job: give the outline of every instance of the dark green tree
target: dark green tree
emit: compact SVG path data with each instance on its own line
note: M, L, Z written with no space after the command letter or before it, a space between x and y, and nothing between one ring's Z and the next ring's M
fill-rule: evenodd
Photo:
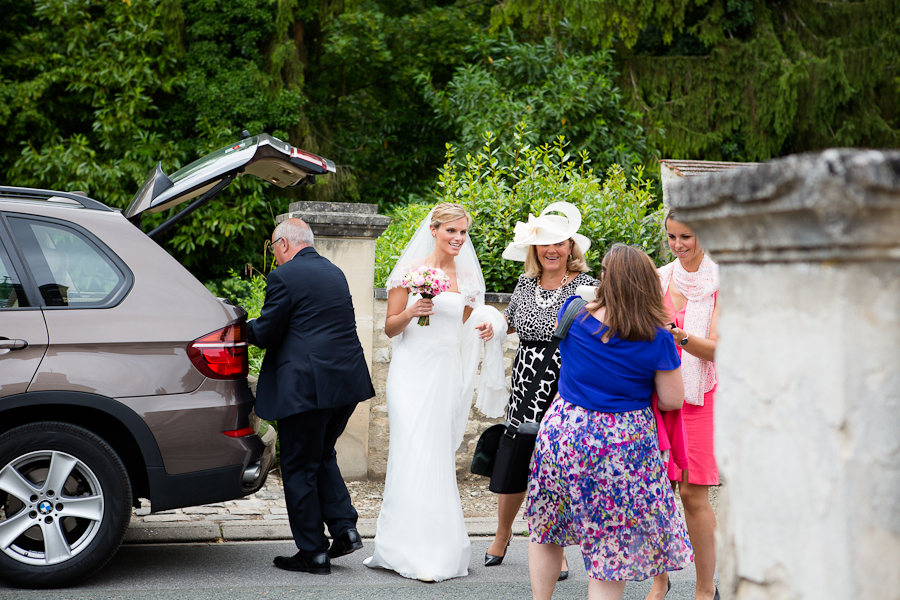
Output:
M424 87L426 98L437 114L437 121L454 124L454 143L461 158L481 150L485 130L493 132L499 144L508 146L516 135L522 136L521 143L534 147L563 135L572 154L587 150L597 170L601 173L616 163L633 173L636 167L646 164L653 155L641 122L642 114L626 110L623 93L617 88L612 52L585 42L572 32L556 40L550 37L534 42L519 42L510 30L497 37L482 36L467 50L477 58L473 62L458 68L444 89L439 89L423 76L419 78ZM517 131L517 124L524 121L529 128Z
M423 73L444 85L452 76L455 68L464 64L468 58L464 49L488 19L487 2L480 1L451 4L440 0L368 0L350 5L323 26L323 46L309 52L306 93L311 97L308 114L310 126L327 156L348 167L356 186L348 197L366 202L378 202L383 210L424 196L433 182L444 155L444 144L453 137L453 123L436 120L416 81Z
M303 136L303 81L281 60L288 19L269 0L131 0L112 2L93 0L39 0L20 2L0 2L19 29L17 35L3 34L6 44L0 50L0 123L5 143L0 151L0 171L5 182L25 186L82 191L115 207L125 207L152 166L159 160L169 174L198 157L235 140L242 129L295 139ZM218 198L168 233L162 242L201 278L226 274L230 266L252 259L273 224L273 215L285 211L292 195L255 181L239 179ZM162 220L163 215L148 219L147 228Z
M869 0L853 2L820 2L812 0L526 0L502 0L494 16L498 22L518 21L537 29L565 18L597 39L606 39L618 49L619 85L627 95L629 108L643 113L646 124L662 123L665 134L650 140L667 157L707 159L764 160L780 155L835 146L896 147L900 139L900 5L894 0Z
M0 126L4 140L0 155L0 165L5 180L21 185L101 193L105 201L121 207L135 190L134 183L145 175L151 156L168 161L181 159L181 154L158 134L159 117L153 96L172 92L179 81L173 69L178 51L166 41L160 3L99 2L87 0L50 0L35 2L2 2L2 8L13 26L3 29L4 42L0 51L0 105Z

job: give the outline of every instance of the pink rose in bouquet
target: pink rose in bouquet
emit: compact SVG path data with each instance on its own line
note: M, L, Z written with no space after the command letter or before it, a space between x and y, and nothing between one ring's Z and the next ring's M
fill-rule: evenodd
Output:
M450 289L451 285L449 278L441 269L423 266L404 275L400 282L402 287L408 289L410 293L418 293L424 298L433 298L441 293ZM430 322L429 316L420 316L416 323L421 326L428 326Z

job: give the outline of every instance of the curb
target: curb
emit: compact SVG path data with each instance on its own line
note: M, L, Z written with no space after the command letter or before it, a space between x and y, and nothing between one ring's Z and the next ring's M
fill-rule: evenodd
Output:
M123 543L128 544L180 543L214 543L248 541L287 541L293 539L288 522L276 523L268 521L255 521L238 523L226 522L207 522L167 523L150 524L133 522L128 528ZM468 536L492 536L496 532L497 520L491 517L464 518ZM374 538L376 529L377 519L360 519L357 524L357 529L363 538ZM527 535L527 523L518 517L513 524L513 530L516 535Z

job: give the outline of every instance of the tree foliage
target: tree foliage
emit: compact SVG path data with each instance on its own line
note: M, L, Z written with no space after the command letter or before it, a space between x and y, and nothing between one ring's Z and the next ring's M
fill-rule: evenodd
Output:
M343 164L351 165L355 186L353 198L368 202L376 202L385 210L423 196L431 185L442 161L444 144L454 136L451 124L436 121L416 82L423 73L443 85L457 67L466 63L465 49L487 16L485 2L450 3L434 1L383 0L379 2L366 1L349 6L324 28L324 43L319 53L309 60L310 123L325 154Z
M564 136L571 148L588 152L601 173L614 164L622 165L630 171L645 164L652 156L641 121L641 115L625 109L623 95L617 87L612 52L583 43L574 34L558 41L548 37L538 42L519 42L510 30L495 38L482 36L467 50L477 57L477 61L458 68L445 89L436 89L424 75L420 77L426 99L434 109L439 121L453 123L457 135L453 142L461 155L480 150L483 132L492 130L499 145L511 144L515 135L523 136L523 143L535 146L548 139ZM526 130L516 129L516 125L524 120L528 126Z
M165 145L156 130L159 122L153 95L172 93L180 80L172 69L176 56L160 28L161 13L159 4L141 3L131 6L121 2L105 4L89 0L49 0L31 3L3 2L3 9L12 13L12 20L21 27L19 35L4 34L8 44L0 55L2 111L0 117L4 140L0 161L7 179L21 185L91 192L104 191L104 200L120 207L132 196L135 181L143 179L151 156L178 161L183 156Z
M3 34L9 45L0 51L0 96L3 100L0 118L5 143L0 152L0 171L6 181L23 186L82 191L114 207L125 207L152 166L159 160L167 173L235 139L240 130L266 131L288 139L301 127L304 98L299 80L292 81L270 70L271 39L277 34L277 19L268 0L202 0L182 3L177 0L138 0L107 2L96 0L36 0L32 2L0 2L22 28L19 35ZM240 264L265 238L274 221L274 214L286 211L289 197L257 182L239 179L216 200L198 211L165 237L166 247L202 277L227 273L228 264ZM148 227L160 222L162 215L148 219Z
M458 0L0 0L6 23L0 33L0 179L7 184L83 191L113 206L124 207L157 160L168 174L198 157L235 140L242 129L269 133L337 162L338 172L310 188L282 190L243 178L164 237L163 244L202 279L225 277L229 268L257 261L274 219L297 199L375 202L385 212L431 199L449 141L457 150L460 177L483 150L482 131L493 131L492 148L515 148L515 124L525 120L521 143L535 153L543 142L564 136L572 157L586 150L598 179L613 164L623 165L627 180L643 165L652 178L655 157L762 161L788 153L837 146L896 147L900 141L900 5L894 0L827 2L810 0ZM511 168L516 158L503 151L491 155L498 168ZM149 228L163 215L147 219Z
M846 3L793 2L780 4L753 3L752 23L744 36L725 36L724 30L701 21L690 30L711 49L706 56L666 56L632 55L623 63L622 74L632 81L630 105L644 112L648 120L663 122L667 137L658 141L665 155L683 158L721 159L761 161L785 154L838 146L895 147L900 143L900 89L895 85L900 72L900 4L887 0Z
M642 112L651 141L665 157L762 161L785 154L837 146L896 147L900 141L900 5L894 0L869 0L850 2L824 2L809 0L502 0L493 16L498 24L518 20L528 27L547 29L545 24L567 19L596 40L612 43L618 51L619 86L626 92L628 109ZM661 122L664 135L654 126Z
M633 46L642 32L651 27L660 28L666 43L671 42L676 31L680 30L691 10L706 4L706 0L500 0L494 12L494 26L520 20L526 29L548 29L553 32L556 24L565 21L585 31L596 42L617 38L623 40L627 46Z

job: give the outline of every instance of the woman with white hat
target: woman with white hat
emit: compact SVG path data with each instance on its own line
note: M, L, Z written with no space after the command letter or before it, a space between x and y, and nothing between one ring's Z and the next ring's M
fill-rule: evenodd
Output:
M558 349L546 362L544 355L556 326L557 314L566 299L576 294L576 288L581 285L599 285L599 281L584 273L589 270L583 254L590 246L589 239L577 232L582 220L578 208L567 202L557 202L546 207L537 218L530 214L527 223L519 222L515 226L514 239L502 253L502 258L525 262L525 271L520 277L504 315L509 327L508 332L517 331L519 343L512 367L511 390L506 410L506 419L518 423L539 423L557 393L560 362ZM485 566L501 565L512 536L512 524L525 498L525 490L520 493L498 493L498 524L496 536L485 556ZM525 397L535 377L541 380L531 397ZM567 566L563 557L560 581L568 576ZM542 363L547 365L539 372Z

